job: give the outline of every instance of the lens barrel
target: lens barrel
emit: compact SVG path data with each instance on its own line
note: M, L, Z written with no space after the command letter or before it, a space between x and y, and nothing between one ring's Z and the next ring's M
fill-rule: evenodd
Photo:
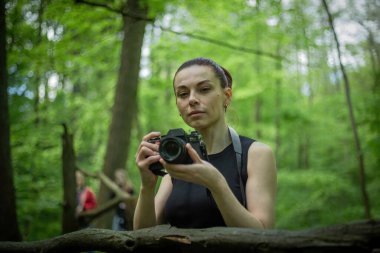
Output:
M166 161L170 163L184 163L187 159L187 151L185 145L187 144L182 139L175 137L167 137L162 139L159 148L159 152L162 158Z

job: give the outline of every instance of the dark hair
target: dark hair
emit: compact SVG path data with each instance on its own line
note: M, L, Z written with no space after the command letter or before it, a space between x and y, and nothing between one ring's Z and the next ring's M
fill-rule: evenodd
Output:
M177 70L174 76L173 83L177 73L186 68L195 65L206 66L210 66L213 70L215 74L220 81L222 88L223 88L227 87L232 88L232 78L230 73L224 68L218 64L214 61L208 58L199 57L187 61L182 64Z

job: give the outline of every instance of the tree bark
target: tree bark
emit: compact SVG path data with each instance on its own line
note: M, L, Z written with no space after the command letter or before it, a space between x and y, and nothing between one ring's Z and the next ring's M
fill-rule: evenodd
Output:
M122 46L121 61L115 95L115 99L113 107L111 124L109 130L109 135L104 164L102 169L104 174L113 179L114 171L119 168L124 168L126 163L130 141L131 129L137 102L137 89L140 66L141 52L146 24L146 20L133 18L130 16L124 16L124 37ZM136 14L139 16L146 16L148 8L142 7L143 2L136 0L128 0L125 7L126 12ZM98 201L101 204L109 200L112 192L103 184L101 184L98 196ZM105 215L98 220L97 226L101 228L109 228L111 223L111 219L110 215Z
M62 232L63 234L75 231L79 229L79 225L77 220L75 216L77 203L76 196L76 181L75 177L76 161L74 149L73 139L73 135L69 133L67 126L63 123L64 132L62 136L62 162L63 184L63 189L64 193L63 200L62 225Z
M349 80L347 75L343 64L341 58L340 44L336 34L333 22L333 18L330 12L326 1L322 0L323 5L328 17L329 24L334 36L335 41L338 54L338 58L340 66L341 71L343 76L345 92L347 104L349 111L349 115L353 132L356 151L357 158L358 162L358 170L360 189L362 197L363 204L365 216L367 219L371 219L371 214L369 197L366 189L365 172L364 156L363 151L361 148L361 144L358 132L352 104L351 100L350 87Z
M8 101L8 80L7 69L6 46L6 28L5 5L5 0L0 0L0 78L0 241L10 240L11 241L17 241L21 240L21 236L18 225L16 209L16 200L13 177L13 171L11 159L10 134L9 112Z
M243 228L233 228L221 227L202 229L179 229L165 225L133 231L121 232L103 229L87 229L74 232L46 240L30 242L7 242L0 244L0 252L78 252L92 250L107 252L215 252L298 252L378 252L380 248L380 221L359 222L328 227L296 231L278 230L266 230Z

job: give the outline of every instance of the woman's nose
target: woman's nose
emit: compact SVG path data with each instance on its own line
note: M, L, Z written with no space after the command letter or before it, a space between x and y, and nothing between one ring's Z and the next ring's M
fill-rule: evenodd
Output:
M189 100L189 104L192 105L198 104L199 102L197 97L195 93L196 92L190 92Z

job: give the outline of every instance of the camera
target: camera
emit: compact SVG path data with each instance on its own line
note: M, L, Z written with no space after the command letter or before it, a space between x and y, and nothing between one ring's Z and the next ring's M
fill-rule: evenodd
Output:
M178 128L169 130L167 134L160 137L149 139L148 142L153 143L159 142L159 153L162 158L168 163L181 164L189 164L193 163L192 158L188 155L186 147L185 148L186 143L190 143L193 148L195 149L202 160L208 160L206 146L202 139L201 135L197 131L193 131L188 135L182 128ZM161 163L157 162L150 165L149 169L155 174L163 177L166 173Z

